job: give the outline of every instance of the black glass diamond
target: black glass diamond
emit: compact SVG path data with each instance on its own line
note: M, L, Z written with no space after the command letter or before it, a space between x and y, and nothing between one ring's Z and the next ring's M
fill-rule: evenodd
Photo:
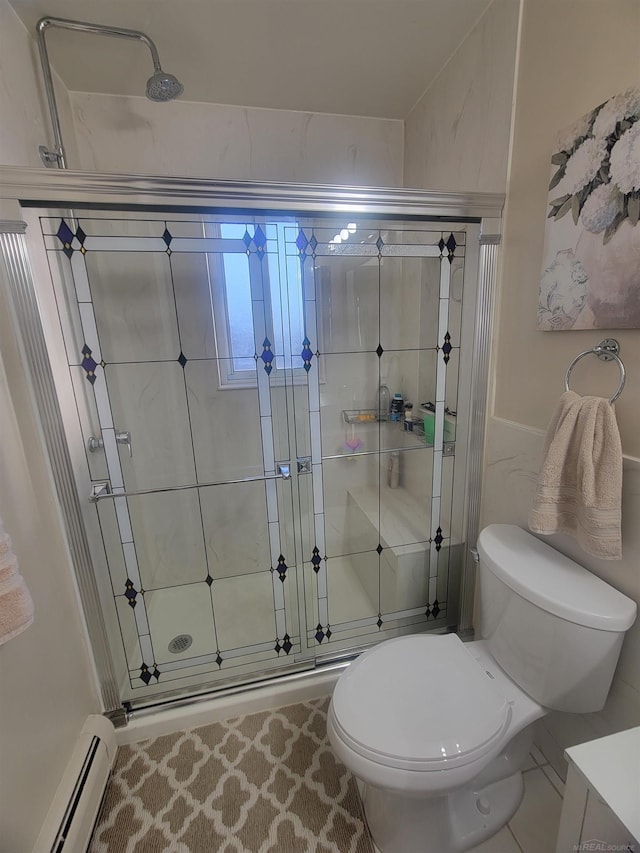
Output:
M86 235L82 228L79 225L75 233L76 238L77 238L81 245L83 245L86 239Z
M383 548L380 543L379 543L376 549L376 550L379 556L380 555L383 549Z
M125 584L125 591L124 595L127 597L129 605L134 609L137 603L136 599L138 592L134 587L133 582L128 578Z
M381 345L379 344L376 350L376 352L379 358L381 357L384 351Z
M282 647L281 648L278 638L274 647L274 649L278 655L280 651L281 651Z
M213 578L209 575L206 576L205 582L210 586L211 586L213 582Z
M332 635L332 633L328 625L327 628L325 636L329 640Z
M315 638L320 645L325 636L323 629L322 631L322 626L319 622L316 629L316 631Z
M379 613L378 618L377 623L376 623L379 629L382 626L383 622L382 618L381 620L381 616Z
M441 550L442 543L444 539L441 528L438 527L433 541L435 542L437 551Z
M377 248L380 253L384 245L384 242L381 237L378 237L376 244Z
M446 243L446 246L450 254L454 254L457 244L453 234L451 233Z
M311 559L311 562L313 566L313 570L317 573L319 572L320 566L322 559L319 554L319 551L317 547L314 547L313 551L313 555Z
M165 228L162 238L168 249L172 240L173 239L171 233L167 230L169 229Z
M309 240L309 244L311 247L313 253L315 253L315 251L317 247L318 242L316 238L312 235L311 239Z
M452 349L451 341L449 333L447 332L444 337L444 342L441 348L443 353L444 353L443 358L444 362L448 363Z
M438 618L437 617L440 611L439 605L437 599L436 599L433 604L432 610L432 614L434 618Z
M179 356L177 360L181 367L184 368L188 360L182 351L181 351Z
M443 238L441 238L438 244L438 246L440 250L441 254L443 252L446 246L445 242L444 242Z
M219 651L217 651L217 656L215 660L218 666L221 666L222 661L223 663L223 659L220 655Z
M157 668L155 666L152 674L156 679L157 680L159 680L160 672Z
M429 605L428 604L425 613L427 620L431 614L431 609Z
M148 685L153 675L149 671L147 665L143 663L141 667L141 671L140 678L146 685Z
M282 647L286 654L288 655L292 648L292 644L290 640L289 634L285 634L283 641Z
M284 583L286 576L286 572L288 568L286 564L284 556L281 554L278 559L278 564L276 568L279 574L280 580Z

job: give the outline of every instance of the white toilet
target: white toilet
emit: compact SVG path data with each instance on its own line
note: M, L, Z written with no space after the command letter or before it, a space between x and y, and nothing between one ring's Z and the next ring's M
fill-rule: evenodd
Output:
M479 536L482 641L464 643L455 635L418 634L391 639L364 653L345 670L335 688L328 714L328 735L336 754L364 785L364 810L371 833L380 853L458 853L484 841L509 820L519 806L523 791L521 768L532 745L532 724L551 709L580 713L596 711L604 706L625 633L636 619L636 604L582 567L515 525L490 525Z

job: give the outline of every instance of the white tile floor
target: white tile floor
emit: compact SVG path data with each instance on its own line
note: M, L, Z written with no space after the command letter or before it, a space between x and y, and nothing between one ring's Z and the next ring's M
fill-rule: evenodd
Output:
M564 784L539 750L534 746L523 772L525 791L523 800L518 810L507 826L482 844L473 848L469 853L551 853L555 850L564 790Z

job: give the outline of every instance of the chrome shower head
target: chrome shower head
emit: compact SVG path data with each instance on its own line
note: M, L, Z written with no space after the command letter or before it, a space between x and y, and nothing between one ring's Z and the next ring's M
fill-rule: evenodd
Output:
M180 82L174 75L165 72L161 69L157 69L147 82L146 95L150 100L157 102L164 102L172 99L178 96L183 92L184 88Z

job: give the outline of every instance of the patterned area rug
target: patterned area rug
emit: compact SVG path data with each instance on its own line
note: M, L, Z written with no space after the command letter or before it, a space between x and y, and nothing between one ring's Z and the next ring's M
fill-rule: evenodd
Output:
M322 699L234 719L121 747L105 796L90 847L90 853L280 853L374 853L365 825L354 778L332 753L326 737L326 715L329 699Z

